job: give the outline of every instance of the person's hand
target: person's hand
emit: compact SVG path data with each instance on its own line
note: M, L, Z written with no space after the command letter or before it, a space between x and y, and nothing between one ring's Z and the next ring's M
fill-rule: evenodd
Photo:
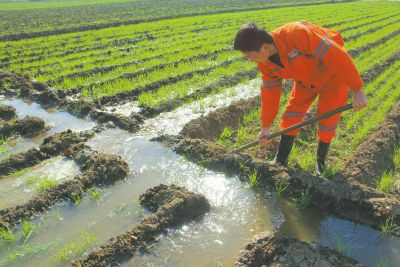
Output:
M368 100L364 90L362 88L361 90L355 91L354 90L354 94L352 104L353 108L355 111L359 111L360 110L368 105Z
M268 143L268 139L266 139L267 135L271 134L270 133L270 127L264 127L266 128L261 128L261 129L258 136L258 140L259 144L261 147L265 147Z

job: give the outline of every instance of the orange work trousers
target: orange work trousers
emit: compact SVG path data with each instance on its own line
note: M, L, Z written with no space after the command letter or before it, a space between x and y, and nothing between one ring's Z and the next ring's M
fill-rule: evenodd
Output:
M348 87L344 85L326 86L319 92L315 92L301 84L297 82L295 82L282 119L280 126L281 130L298 123L302 122L307 111L315 99L319 96L318 105L318 114L322 114L338 108L346 104L348 97ZM340 113L319 121L318 126L318 137L320 141L327 143L331 142L336 132L336 126L339 119L340 119L341 113ZM286 133L286 135L296 135L299 129Z

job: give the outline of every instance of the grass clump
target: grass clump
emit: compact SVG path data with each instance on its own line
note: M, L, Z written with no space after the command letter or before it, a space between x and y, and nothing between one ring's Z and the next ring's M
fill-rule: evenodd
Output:
M289 185L285 180L280 180L277 182L275 182L274 187L275 195L276 197L280 197L282 194L286 189Z
M28 178L29 179L25 182L28 184L34 187L34 188L37 193L41 193L48 189L55 187L58 184L56 179L45 177L46 178L42 178L38 176L35 176Z
M384 193L393 193L395 189L395 174L392 172L387 172L385 171L380 179L376 180L375 182L376 188L380 191Z
M351 249L348 245L344 244L340 236L338 234L335 238L335 246L336 250L339 254L344 255L346 251L349 254L347 255L351 255Z
M74 202L75 205L79 205L81 201L81 196L78 194L74 192L70 195L70 199Z
M220 135L219 139L217 140L217 144L224 145L229 145L231 136L232 136L233 132L231 128L229 127L225 127Z
M376 267L387 267L389 266L387 262L388 261L382 258L380 258L376 265Z
M87 194L88 192L89 198L94 199L98 202L102 201L101 200L101 190L94 187L89 189L88 188Z
M393 220L393 216L391 216L386 219L385 223L381 224L380 228L383 234L384 235L386 236L390 234L396 229L396 225Z
M330 178L340 170L340 165L336 163L337 164L330 165L332 164L326 164L324 169L323 172L322 176L326 178Z
M257 168L256 170L255 168L252 172L247 175L247 176L249 183L249 187L254 187L257 183L259 176Z
M83 231L85 232L82 232L80 240L76 242L71 242L67 244L63 247L58 247L57 249L58 257L63 261L68 261L74 258L81 256L89 246L91 246L96 240L97 239L95 235L92 235L87 232Z
M4 137L0 136L0 155L9 155L10 151L8 147L7 146L7 141Z
M7 229L4 228L0 229L0 244L3 244L8 245L15 242L15 238L13 233L11 229Z
M28 239L29 239L32 233L37 231L37 229L35 225L29 220L24 219L23 221L22 228L22 234L25 239L24 242L25 244Z
M296 204L298 208L303 209L307 208L310 204L311 203L312 195L310 192L310 188L307 188L305 191L301 192L300 197L296 198L292 198L292 199Z
M396 147L394 148L393 159L393 163L396 170L399 170L400 168L400 147Z

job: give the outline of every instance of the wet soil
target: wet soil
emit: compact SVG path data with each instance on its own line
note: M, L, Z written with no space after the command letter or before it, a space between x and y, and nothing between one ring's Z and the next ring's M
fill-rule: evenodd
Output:
M235 265L242 267L270 266L279 267L277 266L286 267L292 266L307 267L332 267L337 266L346 267L355 266L360 267L364 266L356 261L333 250L323 246L313 243L307 243L297 240L286 235L275 232L272 232L268 234L261 234L257 236L249 243L245 247L241 252Z
M32 137L46 130L46 128L45 121L39 118L31 116L26 116L26 117L20 120L7 121L0 126L0 135L7 138L13 135L19 135L25 137Z
M0 104L0 120L6 120L4 121L10 120L16 117L17 116L15 108L11 106Z
M0 175L6 175L16 171L18 171L28 167L30 167L42 161L50 158L55 156L63 154L66 149L71 145L80 143L86 141L89 136L83 133L75 133L68 129L67 131L60 133L55 134L49 137L45 138L43 142L39 148L33 148L25 152L10 156L10 157L0 162Z
M150 250L159 235L166 232L168 227L174 226L176 227L189 221L200 217L210 210L210 205L204 196L191 192L184 188L172 185L168 186L161 184L161 185L148 189L145 193L141 195L140 201L143 206L148 208L154 213L145 218L140 224L123 234L109 240L107 244L103 245L89 253L88 255L73 262L71 266L117 266L122 262L127 260L139 252L144 252Z
M24 219L28 219L34 215L45 211L56 203L61 201L70 199L72 201L82 198L85 191L92 187L112 184L116 181L126 178L129 173L129 168L127 163L123 161L120 156L110 155L94 151L83 143L79 143L72 146L67 147L66 155L76 160L82 171L82 174L76 176L74 179L65 181L52 188L46 190L42 193L35 196L31 199L24 203L8 209L0 210L0 227L10 228L19 223Z
M352 179L361 183L372 185L375 179L380 178L384 171L394 170L393 156L394 150L400 143L400 106L398 103L392 110L382 123L375 129L361 145L359 145L352 157L347 162L343 170L343 174L351 179Z

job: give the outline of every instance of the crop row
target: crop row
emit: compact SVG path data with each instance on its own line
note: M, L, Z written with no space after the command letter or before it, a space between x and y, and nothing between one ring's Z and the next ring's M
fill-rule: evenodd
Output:
M2 34L2 39L15 39L26 38L32 36L44 36L52 34L79 31L90 29L99 29L107 27L149 21L185 16L190 16L204 14L213 14L217 13L263 9L270 7L274 7L307 4L316 4L321 1L317 0L299 3L292 0L281 1L271 0L267 2L258 0L251 2L251 8L247 3L240 1L229 1L225 0L209 1L203 1L195 5L190 1L169 1L168 3L159 0L151 3L145 0L116 3L107 3L88 5L81 5L57 8L36 8L32 5L33 9L19 10L5 10L0 12L1 21L0 26ZM107 10L106 14L103 10Z
M220 29L230 30L234 31L243 21L253 20L257 16L257 20L261 19L263 25L270 27L272 21L274 27L286 21L292 20L301 14L303 18L308 19L320 18L328 23L337 19L333 14L336 12L342 12L345 16L350 10L352 14L351 19L344 19L353 23L355 19L360 19L359 14L364 15L368 12L369 19L373 18L374 14L387 15L391 13L387 6L380 6L376 9L367 6L363 9L356 12L352 10L350 5L343 12L343 6L333 5L333 11L330 4L321 8L317 12L314 8L306 7L295 9L287 8L282 16L281 10L262 11L203 17L198 17L187 19L178 19L159 22L113 28L97 31L88 32L86 37L78 34L67 34L45 38L38 38L14 42L3 42L1 52L1 58L7 57L12 64L14 58L20 60L22 56L25 60L29 60L29 55L33 49L35 55L41 55L47 57L59 57L69 53L69 48L75 54L85 47L85 52L94 53L97 48L103 48L100 50L108 50L123 45L127 38L129 40L151 36L150 40L143 38L143 42L134 44L134 46L128 42L127 46L122 48L133 47L131 48L144 47L147 45L158 45L159 42L166 44L176 38L183 36L190 38L201 35L209 35L208 30L216 30L221 33ZM207 30L199 34L197 30L204 26ZM68 38L72 38L74 42L69 45L67 42ZM107 41L109 36L114 36L113 38ZM108 48L104 47L104 43L108 44ZM278 24L276 20L278 17Z
M159 22L105 29L100 31L92 31L85 33L65 34L60 36L56 36L44 38L37 38L15 42L5 42L5 46L0 53L7 56L8 60L12 63L14 58L20 60L22 56L26 60L30 59L28 55L32 54L34 56L46 55L61 56L67 55L71 52L76 53L89 51L92 53L99 49L103 50L109 48L126 45L131 46L130 42L140 40L142 37L142 42L134 43L136 48L161 42L167 43L174 39L182 35L192 39L195 36L207 34L208 30L218 30L220 31L221 27L225 29L235 27L241 23L237 20L244 20L251 19L250 15L239 13L241 15L222 15L170 20ZM265 22L272 21L275 17L291 19L301 12L308 14L314 18L317 10L307 7L297 9L288 9L285 15L278 15L277 10L269 11ZM326 8L325 13L325 18L333 15ZM378 11L383 12L382 8L375 10L368 8L373 13ZM225 19L229 16L229 20ZM202 29L207 32L205 34ZM150 39L146 41L146 37Z

